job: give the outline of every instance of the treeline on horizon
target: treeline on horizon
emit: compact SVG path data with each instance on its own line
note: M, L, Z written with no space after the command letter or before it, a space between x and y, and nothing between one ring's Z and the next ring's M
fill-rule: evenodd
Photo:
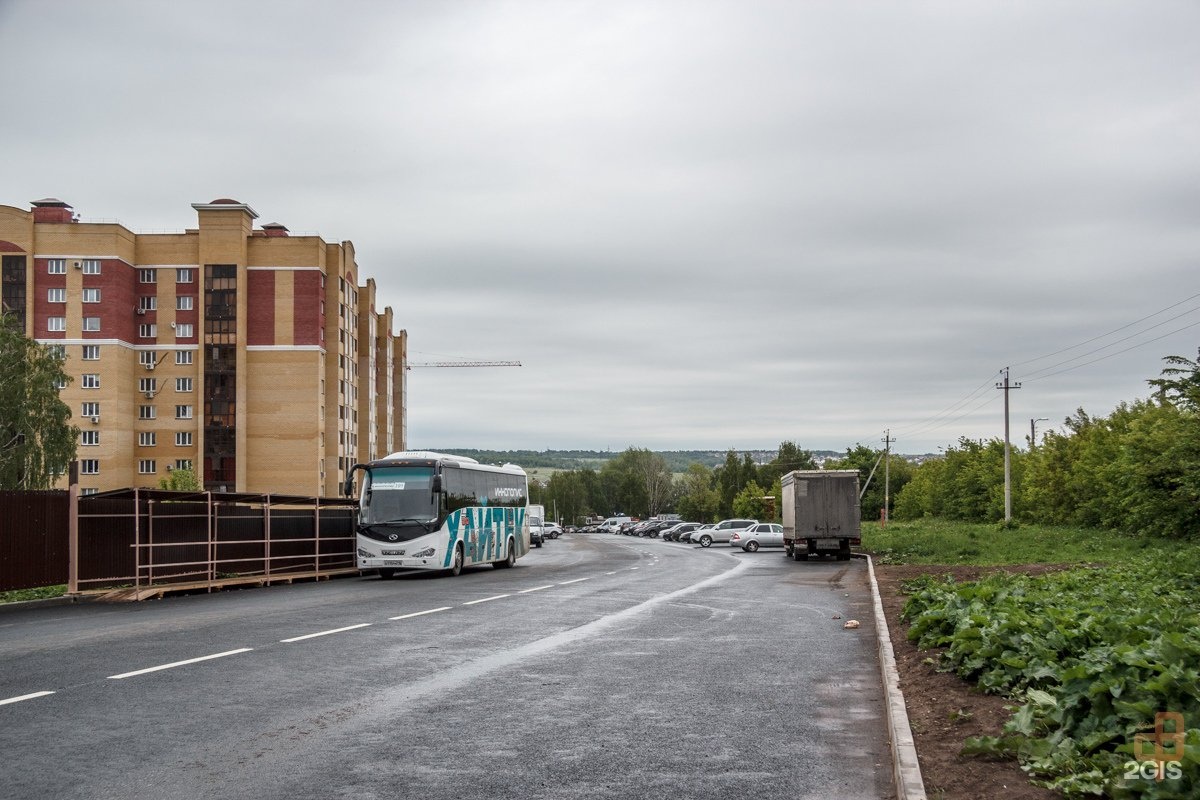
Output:
M531 501L557 507L558 517L567 522L622 513L643 517L670 511L701 523L732 517L776 518L781 507L780 477L790 470L816 468L815 455L824 457L823 469L857 469L865 489L862 499L863 520L879 519L887 495L891 519L908 520L931 517L974 522L998 522L1004 519L1004 442L997 437L983 442L962 438L941 456L925 458L919 465L894 454L884 471L879 450L859 444L843 453L813 452L785 440L770 459L756 459L748 452L676 451L664 454L633 447L619 454L591 451L450 451L492 462L501 460L559 469L545 482L531 485ZM1093 417L1081 409L1065 420L1065 430L1047 432L1041 442L1026 441L1026 447L1012 447L1010 455L1014 521L1114 529L1138 535L1193 537L1200 535L1200 361L1169 355L1160 377L1147 382L1154 390L1152 397L1120 404L1109 416ZM577 460L577 465L565 467L562 454Z
M621 454L612 451L578 450L492 450L453 448L433 448L438 452L471 457L483 463L513 463L527 468L576 469L597 468L606 462L616 458ZM723 463L726 458L726 450L678 450L674 451L650 451L662 456L674 473L683 473L691 464L698 463L713 468ZM836 451L813 451L813 455L819 457L835 457L841 455ZM773 451L756 449L745 451L739 449L736 453L767 454Z

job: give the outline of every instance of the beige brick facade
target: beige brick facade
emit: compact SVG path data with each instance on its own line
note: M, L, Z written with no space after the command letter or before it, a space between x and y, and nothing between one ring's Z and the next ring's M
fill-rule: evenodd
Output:
M231 199L193 205L199 226L179 234L136 234L118 224L78 222L68 204L49 199L35 202L31 211L0 205L0 255L3 259L3 305L22 320L27 336L64 349L72 382L61 391L79 429L80 484L86 492L156 484L170 469L192 467L209 488L266 493L336 495L346 469L358 461L403 448L406 428L404 398L405 332L393 333L391 308L376 313L374 280L361 283L352 243L329 243L316 236L291 237L285 227L274 223L254 229L255 211Z

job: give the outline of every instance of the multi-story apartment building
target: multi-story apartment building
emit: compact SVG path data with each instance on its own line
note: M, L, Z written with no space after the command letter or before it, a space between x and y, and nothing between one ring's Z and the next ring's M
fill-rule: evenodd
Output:
M136 234L118 223L80 222L67 203L52 198L33 202L31 211L0 205L0 301L30 338L64 349L70 382L61 392L81 430L78 451L81 489L88 492L135 486L153 486L173 468L193 468L207 488L227 491L334 496L352 464L406 448L405 379L406 333L392 333L393 310L377 311L374 280L361 285L352 242L330 243L317 236L293 236L277 222L253 228L257 214L250 206L227 198L194 205L199 226L179 233Z

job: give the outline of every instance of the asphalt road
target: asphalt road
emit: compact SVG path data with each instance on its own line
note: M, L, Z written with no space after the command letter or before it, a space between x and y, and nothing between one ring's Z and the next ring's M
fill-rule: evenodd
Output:
M420 574L384 582L375 576L183 597L120 606L89 604L0 611L0 797L5 798L378 798L887 798L893 796L869 589L864 562L793 563L777 549L750 553L599 534L566 536L533 551L510 570L473 569L456 578ZM851 617L862 622L858 630L842 629Z

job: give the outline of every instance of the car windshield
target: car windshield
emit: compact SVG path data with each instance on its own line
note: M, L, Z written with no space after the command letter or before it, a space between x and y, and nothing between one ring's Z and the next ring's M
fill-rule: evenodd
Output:
M431 489L432 467L379 467L369 470L366 474L361 501L361 522L365 524L380 524L392 522L415 521L425 523L436 521L438 513L437 498Z

